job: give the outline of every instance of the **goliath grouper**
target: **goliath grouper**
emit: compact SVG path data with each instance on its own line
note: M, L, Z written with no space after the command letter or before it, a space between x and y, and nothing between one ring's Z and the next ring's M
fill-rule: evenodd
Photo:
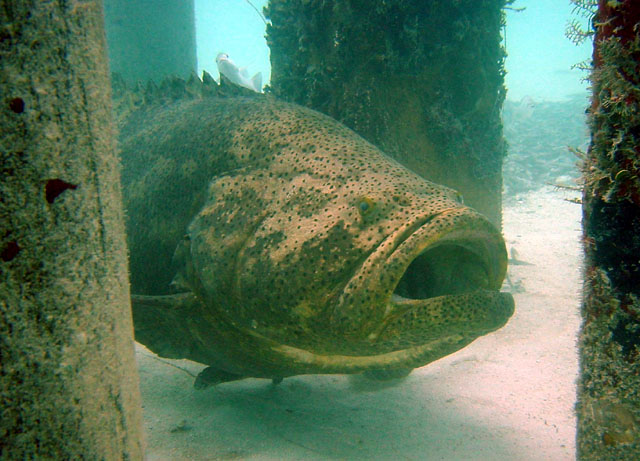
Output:
M462 348L476 338L503 326L515 309L511 295L499 291L506 271L507 255L501 234L486 218L462 204L456 191L424 180L333 119L308 109L261 96L253 98L211 98L136 112L122 130L123 186L130 257L132 300L136 339L163 357L190 359L210 366L196 379L196 388L247 377L281 379L290 375L320 373L362 373L378 378L397 377Z

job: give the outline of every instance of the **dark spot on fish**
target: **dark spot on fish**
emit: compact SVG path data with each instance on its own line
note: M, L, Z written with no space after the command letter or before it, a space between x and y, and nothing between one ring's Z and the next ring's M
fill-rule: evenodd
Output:
M402 195L397 194L392 196L393 201L395 202L399 205L403 207L411 205L411 201L409 198Z
M79 186L72 184L60 179L52 179L47 181L45 188L45 196L48 203L52 204L55 200L60 194L68 189L75 189Z
M15 256L20 252L21 248L16 241L12 241L7 243L7 244L0 254L0 258L6 262L10 261L15 258Z
M25 105L24 100L18 97L14 98L9 101L9 108L15 113L22 113L24 110Z

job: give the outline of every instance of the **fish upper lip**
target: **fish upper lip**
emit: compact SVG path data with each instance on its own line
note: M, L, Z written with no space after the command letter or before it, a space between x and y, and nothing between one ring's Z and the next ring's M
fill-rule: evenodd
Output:
M392 236L393 242L393 247L388 258L391 258L398 249L400 247L417 232L439 216L448 211L455 210L452 208L447 208L449 209L442 210L436 213L422 217L410 224L404 229L398 233Z

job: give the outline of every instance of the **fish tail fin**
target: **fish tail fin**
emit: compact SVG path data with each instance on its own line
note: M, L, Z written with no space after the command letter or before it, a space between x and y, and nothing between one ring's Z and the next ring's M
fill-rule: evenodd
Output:
M255 89L255 91L261 93L262 91L262 75L260 71L253 76L251 80L252 84Z

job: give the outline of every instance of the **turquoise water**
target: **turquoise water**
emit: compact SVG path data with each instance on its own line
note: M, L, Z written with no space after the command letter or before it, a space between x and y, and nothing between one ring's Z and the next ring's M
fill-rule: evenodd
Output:
M575 64L590 58L591 44L587 42L577 47L565 37L565 29L568 21L576 16L572 14L573 7L568 0L517 0L507 12L506 46L508 55L506 63L506 85L508 89L508 100L519 101L524 97L540 100L553 101L564 100L577 93L586 93L587 85L582 79L585 75L582 71L570 68ZM265 24L262 19L246 0L195 0L198 65L198 74L205 70L217 79L218 73L214 59L219 52L226 52L240 66L248 68L249 73L262 72L264 83L268 83L270 74L269 51L265 39ZM260 11L267 4L267 0L251 0L252 4ZM521 13L515 10L525 8Z
M205 70L218 80L218 72L215 59L219 52L226 52L239 67L246 67L251 75L257 72L262 72L263 78L263 83L268 84L270 76L269 50L265 38L265 24L260 16L246 0L195 0L195 9L197 45L198 76ZM262 10L269 0L252 0L251 2L258 10Z
M584 72L570 67L591 57L592 46L590 41L577 46L565 37L566 24L571 18L582 19L572 13L573 5L567 0L518 0L510 7L515 8L526 8L521 13L511 9L507 11L506 45L508 56L506 63L507 74L505 78L508 91L508 99L519 102L524 96L539 100L556 101L566 99L573 94L586 92L588 86L582 79L586 76Z

